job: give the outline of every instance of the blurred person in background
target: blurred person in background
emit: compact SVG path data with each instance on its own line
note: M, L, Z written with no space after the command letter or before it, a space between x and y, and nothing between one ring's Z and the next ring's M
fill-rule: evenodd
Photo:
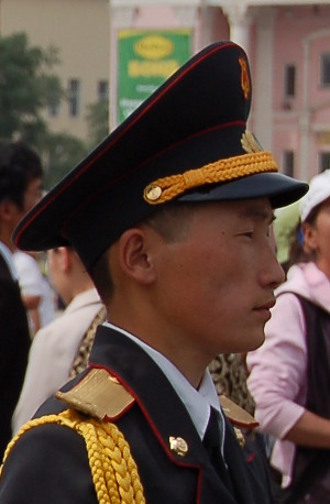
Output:
M301 224L291 248L291 265L287 274L287 281L276 290L277 302L272 311L272 317L265 327L266 341L258 350L248 354L247 361L250 372L248 386L256 404L255 414L262 430L275 438L270 461L282 489L279 493L279 502L321 504L330 501L330 396L329 392L330 372L330 169L312 178L309 191L301 201L299 209Z
M20 293L17 274L14 267L13 258L14 247L11 238L12 232L19 221L39 200L41 196L43 171L39 157L31 148L21 142L12 142L1 140L0 145L0 403L1 407L0 424L0 454L3 454L4 449L11 437L11 418L22 386L30 343L30 338L25 308Z
M56 300L56 296L46 277L42 272L42 262L40 254L31 252L27 253L19 250L15 250L13 257L15 268L17 272L23 302L27 311L31 337L32 339L38 330L51 322L55 318Z
M75 251L68 247L62 247L48 251L47 261L49 275L55 289L67 307L54 321L38 331L35 336L31 346L26 374L22 391L13 416L13 432L16 432L21 425L31 418L41 404L64 384L87 366L87 361L97 325L105 320L105 309L102 304L91 279Z
M300 229L300 219L299 210L300 200L290 205L276 210L275 214L276 218L273 225L274 234L277 258L284 270L286 275L292 260L290 257L290 253L292 245L296 238L296 234Z
M212 379L215 385L219 396L224 395L252 415L254 414L254 402L247 386L247 372L245 359L247 355L239 353L221 353L208 364Z

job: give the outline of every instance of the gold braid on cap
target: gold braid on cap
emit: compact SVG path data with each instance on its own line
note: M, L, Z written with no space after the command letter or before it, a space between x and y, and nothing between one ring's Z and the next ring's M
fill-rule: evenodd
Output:
M220 160L206 165L200 168L189 170L183 173L161 178L149 184L144 188L144 198L147 203L152 204L160 204L169 201L190 189L220 182L227 182L242 177L255 174L267 172L278 172L278 167L271 153L264 151L260 151Z
M99 504L145 504L143 489L135 462L131 454L129 445L115 424L102 421L80 415L76 411L69 409L57 415L50 415L31 420L23 426L7 447L4 457L4 464L15 444L24 433L29 430L45 424L58 424L71 428L84 438L86 446L92 479Z

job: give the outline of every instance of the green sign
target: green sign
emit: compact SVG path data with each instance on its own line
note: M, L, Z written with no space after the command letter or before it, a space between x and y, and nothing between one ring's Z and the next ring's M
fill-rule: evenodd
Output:
M121 122L174 72L191 56L191 30L150 31L124 30L119 32L118 45L118 98L117 121Z

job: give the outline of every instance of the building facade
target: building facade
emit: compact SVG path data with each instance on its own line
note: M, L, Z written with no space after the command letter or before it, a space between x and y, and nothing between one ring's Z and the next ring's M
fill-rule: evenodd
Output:
M37 0L0 0L0 34L5 36L21 30L27 33L31 43L45 48L52 45L58 48L61 62L56 70L67 93L67 98L58 107L45 113L53 131L63 131L84 139L88 136L86 117L87 107L106 96L110 98L110 129L114 128L136 104L150 92L189 56L213 41L230 38L243 46L249 54L254 84L252 112L249 126L266 149L271 149L284 172L307 181L316 173L330 167L330 0L322 0L315 3L304 0L166 0ZM140 55L133 62L132 55L136 46ZM134 76L144 77L134 85ZM175 48L171 57L169 47Z
M45 48L52 46L58 48L60 64L53 70L60 78L67 97L51 110L46 111L46 118L52 130L56 132L66 132L72 135L85 140L88 136L86 117L88 106L109 95L109 0L0 0L0 36L8 36L17 32L25 32L28 36L31 45L36 45Z
M175 0L164 2L145 0L141 3L133 0L110 0L111 11L110 22L111 43L110 72L112 85L111 114L113 128L117 121L116 106L118 99L118 54L119 34L123 29L156 31L183 28L191 30L191 54L214 40L230 38L243 46L247 51L250 58L254 85L253 106L250 125L264 147L273 151L282 171L307 181L316 173L330 167L330 0L324 0L320 2L279 0L275 2L263 0Z

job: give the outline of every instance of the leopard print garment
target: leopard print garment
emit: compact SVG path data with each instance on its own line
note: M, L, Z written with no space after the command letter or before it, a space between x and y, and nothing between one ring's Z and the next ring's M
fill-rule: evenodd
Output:
M255 406L246 384L247 372L244 357L240 354L229 353L231 354L220 354L210 363L209 368L211 375L217 389L218 395L225 395L241 407L253 415Z
M83 338L79 347L70 372L70 379L73 378L86 368L88 363L88 360L93 342L94 340L97 327L101 324L106 321L106 310L103 305L93 320L90 326L86 332Z

